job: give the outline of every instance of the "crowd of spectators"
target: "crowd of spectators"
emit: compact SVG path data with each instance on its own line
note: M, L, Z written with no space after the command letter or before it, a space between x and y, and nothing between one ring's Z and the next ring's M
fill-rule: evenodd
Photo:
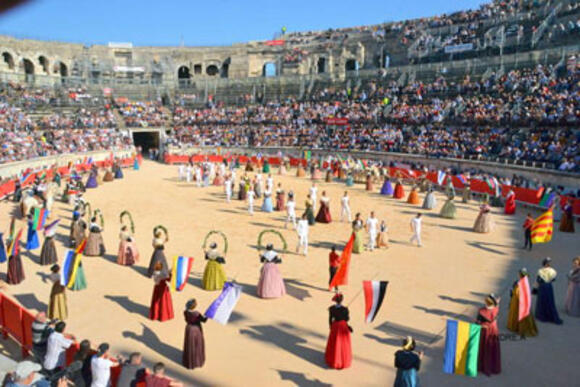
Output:
M163 126L169 117L164 111L160 102L125 101L118 103L119 111L123 117L123 118L127 127L148 127Z

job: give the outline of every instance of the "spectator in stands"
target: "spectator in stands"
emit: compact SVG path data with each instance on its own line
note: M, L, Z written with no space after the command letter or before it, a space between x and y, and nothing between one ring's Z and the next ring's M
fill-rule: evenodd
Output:
M75 354L73 361L80 363L80 369L70 376L75 387L87 387L91 386L92 379L91 364L91 344L89 340L82 340L79 346L79 350Z
M48 338L53 331L52 325L50 323L47 319L45 312L39 312L36 316L31 326L32 332L32 350L34 355L39 362L42 363L46 354L47 348L47 344Z
M152 374L148 374L145 379L146 387L183 387L183 384L172 379L166 376L165 375L165 365L160 362L154 365Z
M117 382L117 387L135 387L136 383L139 382L144 381L145 377L145 369L142 364L142 356L140 352L136 352L131 354L128 361L123 364L119 378Z
M75 343L76 339L73 335L64 333L66 326L66 322L60 321L56 323L54 331L49 335L47 343L47 352L45 356L43 365L45 370L52 372L65 366L66 360L66 350Z
M7 387L23 387L27 386L44 387L50 387L51 385L49 381L41 377L38 372L42 369L42 365L29 361L23 361L18 363L14 372L8 377L8 382L4 385ZM57 387L63 387L67 386L66 379L63 378L58 382Z
M91 366L92 378L91 387L108 387L110 382L111 370L110 372L111 367L117 366L122 358L121 357L115 358L109 356L109 343L101 343L99 346L96 354L91 358Z

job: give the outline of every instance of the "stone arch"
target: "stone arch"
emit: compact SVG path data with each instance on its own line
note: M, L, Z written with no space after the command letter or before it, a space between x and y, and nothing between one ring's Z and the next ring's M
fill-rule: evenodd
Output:
M10 70L14 70L15 65L14 62L14 58L12 54L9 52L6 51L2 52L2 59L5 64L8 68Z
M61 61L59 64L59 72L60 76L64 78L64 77L68 77L69 73L68 72L68 67L65 63Z
M209 76L215 76L219 74L219 70L218 66L214 64L211 64L206 67L206 74Z
M49 61L44 55L40 55L38 58L38 65L39 63L41 70L42 68L42 72L46 74L50 74L50 70Z
M188 80L191 78L191 74L190 70L188 66L183 65L179 67L177 71L177 75L179 80Z
M358 60L350 58L352 59L347 59L345 63L345 71L347 72L352 71L356 71L359 69L359 65Z
M263 64L262 73L263 77L274 77L278 75L278 71L277 64L274 62L267 62Z
M317 61L317 73L323 73L327 72L327 66L328 66L326 57L319 57Z
M22 60L22 67L26 75L34 75L35 71L34 64L30 59L24 58Z

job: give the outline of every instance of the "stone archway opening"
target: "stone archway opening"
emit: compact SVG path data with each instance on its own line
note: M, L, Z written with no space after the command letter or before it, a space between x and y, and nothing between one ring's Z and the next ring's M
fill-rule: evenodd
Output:
M359 65L357 60L353 59L347 59L345 63L345 71L349 72L350 71L356 71L359 69Z
M209 76L216 76L219 72L219 68L215 65L210 65L206 67L206 74Z
M38 58L38 62L41 68L42 68L42 72L46 74L50 74L50 70L49 63L48 59L44 56L39 56Z
M263 65L263 69L262 73L263 77L274 77L278 75L278 73L276 63L272 62L268 62Z
M180 86L185 86L189 85L190 81L191 75L189 67L185 66L182 66L178 68L177 77L178 75L178 82Z
M3 61L7 66L9 70L14 70L14 60L12 55L8 52L3 52L2 55Z
M319 57L317 63L317 73L322 74L320 73L325 73L327 70L327 61L325 57Z

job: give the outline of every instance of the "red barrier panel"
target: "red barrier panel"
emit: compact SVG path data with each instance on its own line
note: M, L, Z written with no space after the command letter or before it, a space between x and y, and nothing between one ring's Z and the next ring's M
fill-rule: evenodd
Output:
M3 296L1 305L0 305L2 317L2 326L4 339L8 335L12 336L16 341L22 345L23 357L27 354L24 348L24 336L22 320L23 309L14 301L7 297Z

